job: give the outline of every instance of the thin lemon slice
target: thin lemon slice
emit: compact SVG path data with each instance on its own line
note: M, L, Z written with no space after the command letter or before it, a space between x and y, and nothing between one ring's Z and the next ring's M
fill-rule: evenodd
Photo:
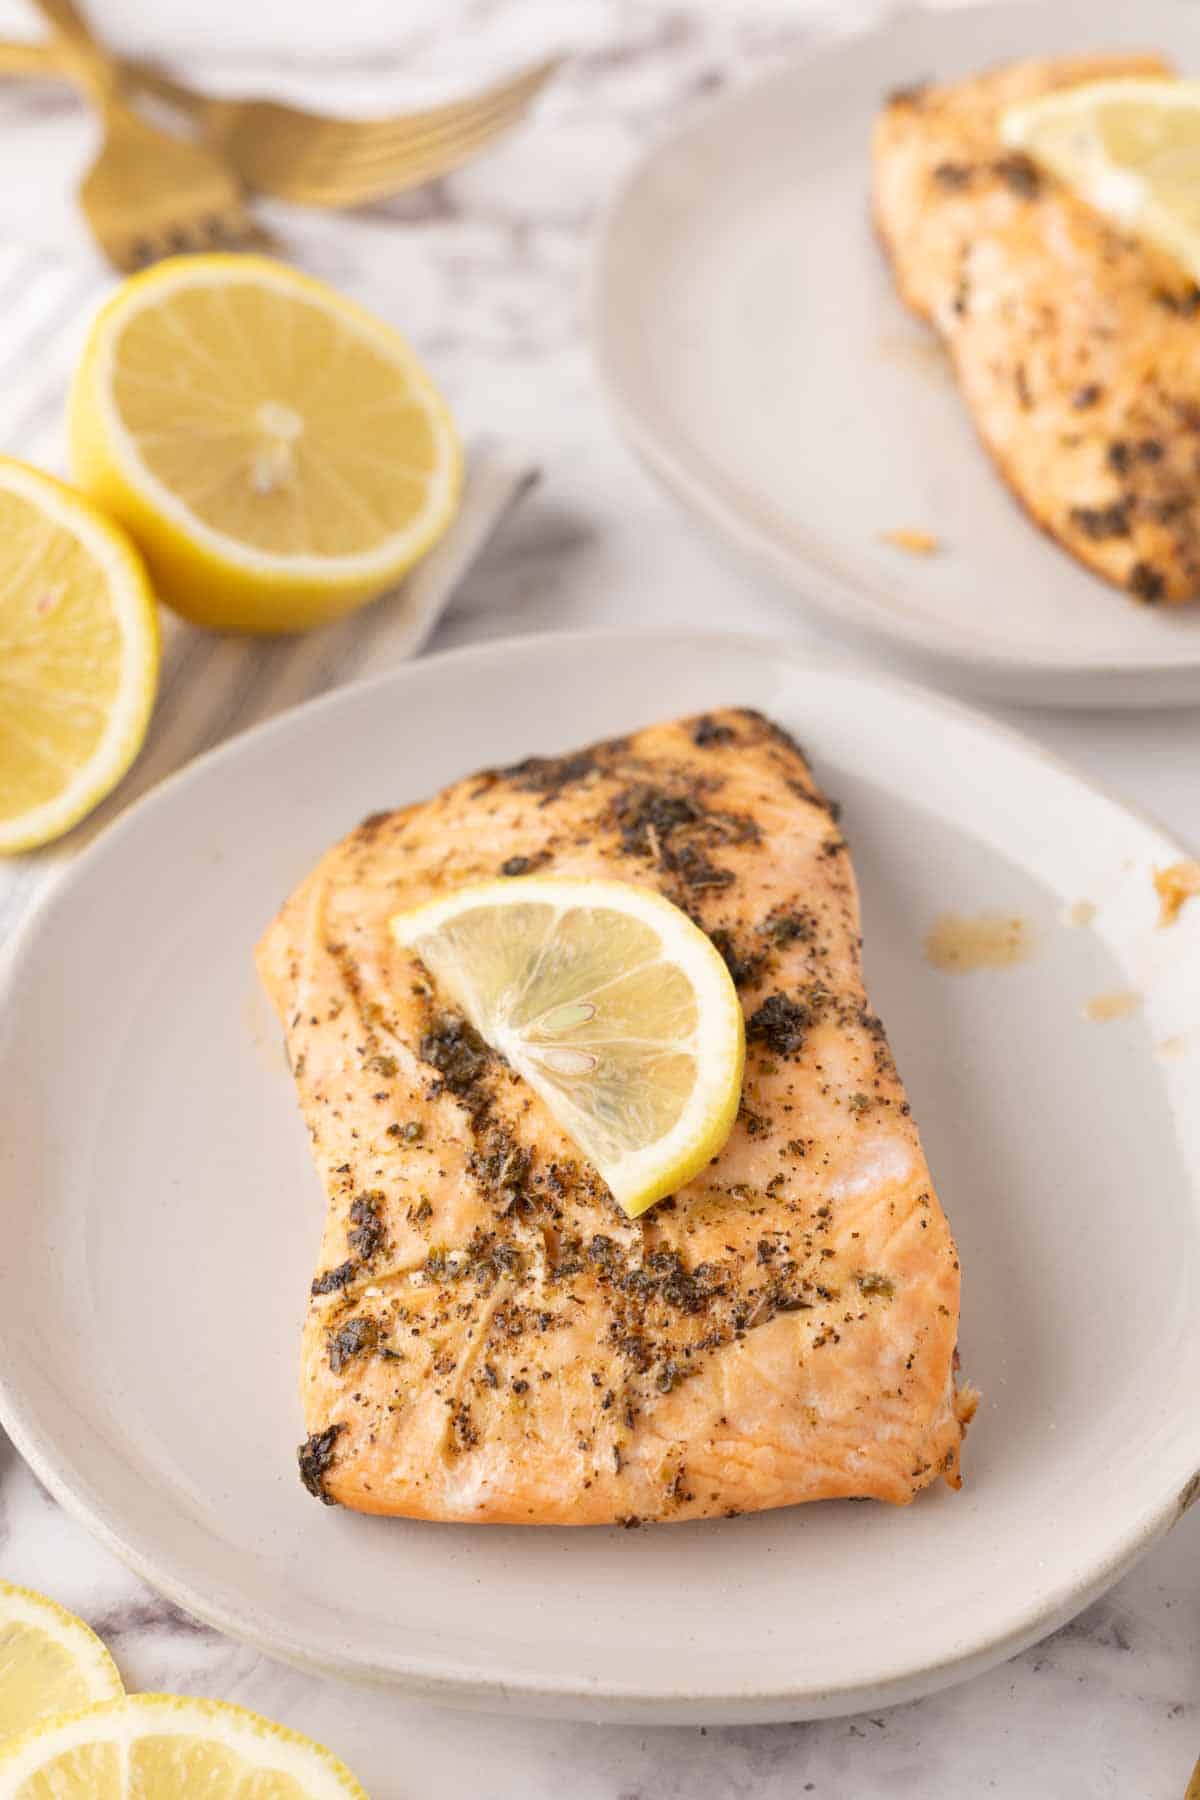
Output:
M205 1699L159 1694L140 1694L58 1716L0 1746L0 1800L195 1800L202 1794L206 1800L367 1800L365 1791L340 1761L316 1742L237 1706Z
M125 535L78 495L36 469L0 457L0 853L12 853L50 841L73 825L111 790L137 754L149 723L157 684L159 640L157 611L143 564Z
M1007 145L1027 152L1075 190L1089 204L1124 227L1157 243L1200 280L1200 82L1153 78L1123 78L1055 90L1005 113L1000 127Z
M461 457L450 413L412 350L399 334L331 288L269 258L210 255L172 258L125 282L95 319L73 386L69 414L72 466L80 485L125 525L143 550L162 598L195 621L220 630L291 633L330 619L381 593L433 544L452 518L460 487Z
M743 1015L729 972L711 941L673 904L653 892L619 882L535 876L465 888L391 919L395 939L418 956L440 991L536 1090L630 1216L636 1216L695 1176L722 1147L734 1123L740 1098L744 1053Z
M51 1715L122 1696L121 1677L107 1649L84 1622L40 1593L0 1581L0 1743Z

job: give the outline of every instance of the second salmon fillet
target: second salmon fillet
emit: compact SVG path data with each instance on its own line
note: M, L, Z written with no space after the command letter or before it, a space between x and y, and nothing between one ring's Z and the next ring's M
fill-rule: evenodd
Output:
M1167 254L1124 233L1023 155L1005 151L1000 128L1005 110L1049 91L1112 77L1168 75L1157 56L1094 56L1023 62L954 84L918 87L892 97L877 120L873 149L874 214L902 299L943 338L979 433L1011 489L1035 520L1080 561L1142 602L1182 603L1200 595L1200 289Z
M937 1478L958 1486L961 1433L973 1402L955 1389L960 1267L885 1036L862 987L857 896L847 845L796 744L758 713L732 710L658 726L572 754L472 776L425 803L370 818L328 854L287 903L260 945L259 967L280 1017L329 1208L304 1336L302 1476L314 1494L359 1510L444 1520L581 1524L698 1518L847 1495L904 1503ZM748 1044L742 1109L729 1141L701 1176L638 1220L628 1219L532 1090L440 1000L420 964L392 941L388 917L463 884L536 871L621 879L657 890L688 911L722 951L743 999Z

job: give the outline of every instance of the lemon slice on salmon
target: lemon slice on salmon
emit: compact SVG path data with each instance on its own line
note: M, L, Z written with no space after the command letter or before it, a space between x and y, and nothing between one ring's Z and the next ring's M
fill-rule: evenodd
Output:
M61 835L96 805L122 777L144 740L156 693L159 650L158 615L145 568L128 539L79 495L28 465L0 458L0 855L29 849Z
M92 325L72 389L69 417L72 468L79 485L126 527L142 549L162 598L197 623L220 630L290 633L330 620L388 589L434 542L454 516L462 462L450 413L415 354L399 334L330 287L271 259L235 255L173 257L123 283Z
M365 1791L341 1761L312 1740L236 1706L205 1699L157 1694L141 1694L58 1716L0 1746L0 1800L195 1800L199 1795L218 1800L368 1800Z
M1026 152L1074 189L1083 200L1124 227L1158 244L1200 281L1200 82L1159 78L1120 78L1055 90L1006 112L1000 125L1006 145Z
M439 990L534 1089L632 1217L692 1179L725 1144L738 1110L744 1058L742 1010L727 967L709 938L673 904L652 891L613 881L532 876L469 887L391 918L394 939L421 960Z
M40 1593L0 1581L0 1744L50 1715L119 1697L124 1693L120 1676L107 1649L84 1622Z

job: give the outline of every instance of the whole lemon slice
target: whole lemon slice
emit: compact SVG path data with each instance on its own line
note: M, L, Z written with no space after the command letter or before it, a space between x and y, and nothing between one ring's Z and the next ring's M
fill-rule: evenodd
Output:
M237 1706L205 1699L156 1694L140 1694L60 1715L0 1745L0 1800L198 1800L357 1800L368 1798L349 1770L326 1749L305 1737Z
M1002 136L1010 147L1025 150L1100 212L1158 244L1200 280L1200 82L1150 78L1120 78L1055 90L1006 112L1001 122Z
M36 469L0 457L0 854L28 849L59 836L95 806L120 779L142 745L156 693L159 649L158 616L145 568L126 536L81 497Z
M384 592L433 544L453 516L460 488L461 456L450 413L411 348L394 330L329 287L273 260L237 255L175 257L125 282L98 314L72 386L69 416L72 467L79 485L126 526L143 551L162 598L195 622L220 630L292 633L331 619Z
M742 1010L727 967L713 944L684 913L658 894L617 881L532 876L469 887L391 918L394 938L420 959L440 991L535 1090L632 1217L696 1176L725 1143L737 1114L745 1056Z
M109 1652L84 1622L49 1599L33 1591L0 1581L0 1744L49 1715L122 1696L122 1681Z

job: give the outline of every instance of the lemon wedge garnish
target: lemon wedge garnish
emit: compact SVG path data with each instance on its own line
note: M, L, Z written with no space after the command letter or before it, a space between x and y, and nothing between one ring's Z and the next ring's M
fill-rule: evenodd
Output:
M1149 78L1118 78L1056 90L1005 112L1000 125L1006 145L1026 152L1074 189L1082 199L1126 229L1144 236L1175 257L1200 282L1200 82Z
M468 887L392 918L394 938L420 959L442 995L462 1011L476 1030L534 1088L631 1217L691 1180L724 1145L738 1111L744 1058L743 1014L729 972L714 945L682 911L656 893L615 881L532 876Z
M310 1739L236 1706L206 1699L145 1693L61 1715L0 1745L0 1800L195 1800L202 1794L209 1800L368 1800L365 1791L341 1762Z
M27 465L0 458L0 853L11 853L49 842L73 825L108 793L131 763L144 739L156 692L159 646L158 616L145 568L126 537L79 495Z
M173 257L123 283L94 322L72 388L69 417L72 469L82 488L124 525L143 550L161 597L192 620L217 630L292 633L331 619L385 591L430 547L454 516L462 462L450 413L414 353L399 334L333 289L274 260L236 255Z
M84 1622L41 1594L0 1581L0 1744L50 1715L122 1696L121 1677L107 1649Z

